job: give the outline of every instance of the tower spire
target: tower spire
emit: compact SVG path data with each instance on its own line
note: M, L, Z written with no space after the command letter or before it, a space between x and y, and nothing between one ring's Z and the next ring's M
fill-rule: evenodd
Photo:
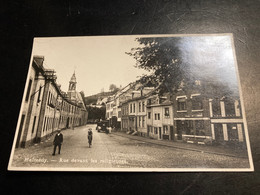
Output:
M70 80L69 85L69 90L76 90L76 84L77 82L76 81L75 70Z

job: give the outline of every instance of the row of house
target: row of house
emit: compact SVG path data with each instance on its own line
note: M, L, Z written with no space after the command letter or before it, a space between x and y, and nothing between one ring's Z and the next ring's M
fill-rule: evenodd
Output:
M193 88L186 90L179 89L176 93L166 93L162 96L159 96L156 89L143 87L138 83L133 84L124 91L120 91L107 102L107 119L111 120L114 116L120 123L120 130L135 135L135 134L155 139L174 141L184 141L190 143L206 144L219 143L235 143L241 144L245 143L244 126L239 97L235 95L226 97L211 96L203 94L203 83L197 80Z
M69 85L69 89L67 93L63 92L60 88L61 86L56 83L57 77L53 69L45 69L43 65L44 60L44 56L34 56L30 68L30 72L28 76L29 81L25 92L25 96L22 103L21 114L18 126L18 133L16 141L16 148L21 147L25 147L37 142L39 142L53 133L58 130L87 124L88 111L87 111L81 95L76 90L76 81L75 72L72 76Z

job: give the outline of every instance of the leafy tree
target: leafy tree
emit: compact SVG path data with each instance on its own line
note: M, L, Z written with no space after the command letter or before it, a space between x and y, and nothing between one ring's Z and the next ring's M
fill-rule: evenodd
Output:
M140 47L133 48L127 54L134 57L136 60L136 67L146 70L151 73L143 76L140 80L152 86L158 87L159 91L161 94L167 91L173 92L177 90L183 80L190 81L192 77L189 75L188 66L181 61L180 52L178 45L180 38L172 37L158 37L156 38L137 38L136 40L140 43Z
M114 84L110 84L109 89L111 91L115 91L117 88L118 87Z
M153 38L138 38L135 40L139 42L140 46L136 48L132 48L130 52L125 53L133 57L136 61L135 67L149 71L149 74L143 75L140 79L141 82L148 86L152 86L157 87L159 94L161 95L166 92L170 92L172 93L177 92L177 90L181 88L184 90L199 87L201 88L204 94L214 95L215 94L222 95L226 95L230 94L228 87L219 82L208 82L206 78L208 77L202 73L200 78L198 78L198 74L195 74L194 69L198 68L192 64L184 62L180 48L181 37L157 37ZM196 80L203 80L203 86L196 86L195 83Z
M104 107L99 108L97 107L90 107L89 105L88 110L88 114L89 112L88 118L91 119L100 119L104 120L105 118L106 108Z
M97 100L97 97L85 97L84 100L85 104L87 105L91 104L95 104Z

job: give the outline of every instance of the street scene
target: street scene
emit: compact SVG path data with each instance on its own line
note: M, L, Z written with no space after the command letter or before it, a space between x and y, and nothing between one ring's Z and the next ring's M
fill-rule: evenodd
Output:
M243 168L248 167L248 161L246 153L241 154L233 153L229 150L214 150L203 147L188 149L192 146L178 145L165 145L162 143L150 142L145 138L138 140L124 136L126 134L116 133L107 134L103 132L97 132L96 125L85 125L87 126L62 131L64 138L61 150L61 154L52 155L53 149L53 136L44 142L38 144L26 149L21 148L15 151L15 156L13 160L13 166L22 167L62 167L71 168L75 167L84 168L188 168L213 168L217 167L222 168L230 168L234 167ZM89 128L93 129L93 144L90 148L88 144L87 133Z
M30 66L9 164L9 170L43 170L64 170L68 168L93 171L104 170L141 170L147 168L154 171L167 170L177 171L181 170L194 171L217 170L229 171L252 170L252 160L245 115L240 88L236 72L236 63L234 55L234 48L231 35L224 35L196 36L187 36L136 37L130 36L52 38L39 38L35 39Z

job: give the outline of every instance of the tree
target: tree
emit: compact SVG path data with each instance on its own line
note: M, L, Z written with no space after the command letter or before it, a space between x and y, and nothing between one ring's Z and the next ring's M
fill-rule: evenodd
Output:
M89 112L88 119L100 119L104 120L105 118L106 108L104 107L99 108L97 107L90 107L89 105L88 110L88 114Z
M118 89L116 85L114 84L110 84L109 89L111 91L116 91Z
M160 37L158 38L137 38L136 41L140 42L140 47L133 48L127 54L134 57L136 60L136 67L146 70L150 72L150 74L144 76L139 80L145 83L158 87L159 93L161 94L167 91L172 92L177 90L181 84L184 79L188 83L192 78L189 74L189 67L181 61L180 52L178 45L180 38L176 37Z
M203 70L197 67L193 64L188 63L184 63L184 60L182 58L182 52L180 49L181 37L158 37L154 38L137 38L136 41L139 41L140 46L136 48L132 48L130 52L125 53L133 57L136 61L135 67L149 71L149 74L143 75L139 80L146 85L155 87L158 89L159 95L161 95L166 92L177 92L178 89L182 88L182 90L190 89L196 87L195 84L197 80L203 80L203 86L204 94L217 92L219 96L230 94L229 88L221 83L216 82L216 83L207 81L207 75L203 74ZM199 71L200 74L196 74L194 70ZM218 89L215 92L214 87ZM206 88L208 84L210 87Z

